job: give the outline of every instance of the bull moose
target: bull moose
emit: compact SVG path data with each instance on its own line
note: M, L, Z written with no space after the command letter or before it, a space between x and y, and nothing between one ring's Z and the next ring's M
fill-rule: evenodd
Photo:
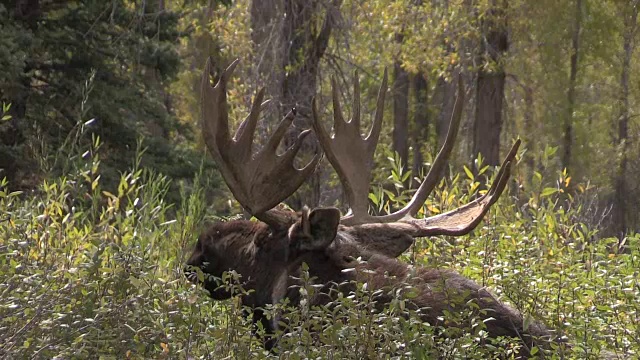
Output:
M210 83L212 65L209 59L202 77L202 129L205 143L233 195L246 211L260 221L237 220L213 224L201 234L186 267L186 277L197 283L196 267L207 275L200 278L212 298L219 300L231 298L232 293L217 281L227 271L234 270L241 275L249 292L242 295L242 303L254 310L253 321L262 323L269 334L275 332L277 324L263 315L262 308L287 298L294 306L301 301L295 278L304 262L315 284L324 286L321 295L313 299L314 304L326 304L334 298L335 290L349 294L355 281L366 282L369 288L383 290L402 282L412 285L418 294L411 302L423 320L440 326L443 314L472 303L480 309L489 337L496 338L502 336L518 338L522 345L518 357L526 358L533 347L551 349L551 344L563 345L562 337L539 322L526 323L521 313L497 299L482 286L452 270L414 268L396 259L413 244L414 238L441 235L464 236L476 227L504 190L520 141L516 141L504 160L495 180L486 194L457 209L427 218L415 217L436 185L452 151L463 108L462 84L458 82L457 98L446 139L427 175L406 207L392 214L377 216L368 214L368 189L372 178L373 156L381 129L387 84L386 70L378 94L371 132L363 139L360 127L360 92L357 73L355 79L351 121L344 121L337 86L333 83L334 136L330 136L321 123L315 100L312 107L313 129L326 157L338 174L348 201L349 211L343 216L336 207L306 209L297 213L277 206L296 190L315 170L322 156L318 153L301 169L294 168L293 161L310 129L302 132L291 147L281 155L276 155L276 149L295 116L295 108L285 116L261 150L253 155L252 144L264 97L264 88L257 93L248 116L231 138L228 122L227 84L238 62L234 61L221 75L215 86ZM386 291L379 291L375 302L380 308L392 300ZM270 349L274 346L274 339L268 339L264 345ZM463 323L446 325L464 327Z

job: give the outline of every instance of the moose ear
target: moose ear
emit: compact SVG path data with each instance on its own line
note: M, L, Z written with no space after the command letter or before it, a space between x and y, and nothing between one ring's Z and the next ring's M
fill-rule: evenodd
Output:
M304 215L301 220L301 226L305 235L305 239L298 239L299 243L298 245L300 250L306 251L323 249L330 245L335 238L340 220L340 213L338 209L330 207L331 208L316 208L309 213Z

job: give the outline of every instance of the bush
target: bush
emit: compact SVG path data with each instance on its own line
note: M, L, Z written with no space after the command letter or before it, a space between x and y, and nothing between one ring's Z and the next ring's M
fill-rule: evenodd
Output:
M186 282L181 269L207 215L204 199L205 177L198 177L192 187L182 186L182 203L173 208L165 200L170 183L164 176L136 167L121 176L117 194L101 190L98 139L94 139L94 146L66 177L44 182L32 193L9 193L6 181L0 184L0 335L0 358L114 359L129 358L221 359L226 358L248 359L276 357L262 349L260 340L252 335L251 321L237 299L224 302L211 302L203 289ZM575 346L575 358L593 358L604 348L625 356L637 356L640 349L638 262L640 251L640 236L630 235L622 248L615 239L599 238L596 230L575 221L581 210L569 193L567 174L560 174L553 188L540 174L529 191L517 190L503 195L482 224L469 237L420 239L404 259L420 266L452 268L492 289L499 298L514 305L529 317L543 320L551 327L564 331ZM289 333L280 335L279 357L290 359L313 358L425 358L462 359L509 358L518 345L478 345L484 334L480 323L475 333L451 338L435 337L441 330L408 315L401 297L382 312L373 312L372 293L361 283L357 292L323 308L310 308L304 301L298 310L282 303L269 310L273 316L281 312L291 327ZM470 171L466 176L452 175L425 206L426 212L440 212L467 201L484 187ZM306 278L302 296L311 296L315 289ZM238 279L230 273L226 281L236 284ZM380 197L377 203L388 202L390 198Z

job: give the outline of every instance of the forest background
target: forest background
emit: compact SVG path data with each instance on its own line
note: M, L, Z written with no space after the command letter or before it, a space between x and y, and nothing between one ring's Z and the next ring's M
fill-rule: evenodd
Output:
M528 266L527 277L538 269L544 278L550 263L569 269L597 263L582 252L558 259L558 249L586 249L621 276L605 286L619 289L598 295L592 277L573 279L590 289L581 310L600 305L599 325L584 322L584 340L597 333L615 337L594 337L604 348L611 341L630 353L637 351L636 310L621 313L611 305L637 307L631 299L637 298L637 231L640 221L640 149L637 110L640 91L637 39L639 1L559 0L386 0L364 1L334 0L175 0L111 0L107 1L3 0L0 4L0 175L3 179L0 248L3 280L0 334L6 335L0 353L50 357L56 354L106 354L188 356L190 351L208 353L214 344L192 338L195 327L205 335L211 328L193 315L212 305L199 300L196 311L193 292L180 276L180 265L204 219L233 216L242 210L233 201L207 155L199 130L200 75L209 56L218 74L235 58L242 59L229 89L232 119L242 119L260 86L272 100L258 131L262 140L292 106L299 113L284 146L310 125L311 99L317 98L328 129L331 125L331 80L337 82L346 112L350 112L353 76L359 76L363 95L362 114L370 117L384 69L389 71L390 85L371 198L372 211L384 212L405 203L444 140L453 108L456 78L462 79L466 99L458 142L437 196L426 205L429 212L438 213L479 192L516 137L524 140L518 166L490 228L477 230L478 239L502 226L500 238L521 239L494 249L496 258L516 256L526 241L529 254L545 254ZM290 207L336 205L345 208L336 175L325 163L317 174L289 202ZM523 279L484 273L481 266L465 275L479 275L495 287L534 314L554 314L552 323L563 326L562 304L539 309L531 295L545 292L514 286ZM475 263L461 258L488 244L480 240L463 245L443 238L453 247L445 266ZM118 316L143 323L127 341L117 331L103 339L108 327L118 328ZM256 355L256 345L241 330L248 348L224 348L231 353ZM60 337L45 333L54 325L67 324L68 333ZM132 299L148 306L147 314L129 313ZM78 312L77 305L88 295L99 305ZM550 283L547 296L568 290L567 284ZM178 324L190 324L188 341L181 335ZM315 151L313 141L307 141L306 155ZM168 233L175 244L160 243ZM183 316L180 321L171 318L178 309ZM489 255L483 253L477 260L483 265ZM59 295L44 301L53 290ZM552 243L540 244L541 235Z
M136 151L145 148L141 166L155 169L172 179L191 181L205 155L198 131L199 77L207 57L211 56L218 72L236 58L243 60L230 93L234 115L241 116L259 87L265 87L273 105L262 129L262 136L294 105L299 109L297 128L309 128L310 100L316 95L322 105L329 103L331 76L335 78L345 99L349 99L354 70L359 70L369 115L383 69L388 68L392 82L382 143L414 177L437 150L446 133L454 99L453 77L461 75L466 89L465 111L453 166L472 164L479 154L484 165L496 165L514 138L522 137L525 149L517 183L527 187L535 171L553 173L564 169L570 177L572 192L587 193L601 211L609 214L601 225L607 234L621 237L640 223L638 176L640 172L637 120L633 112L638 88L635 43L637 35L637 7L635 1L380 1L368 2L320 1L303 2L289 1L122 1L25 1L5 1L0 9L2 16L0 96L4 105L0 134L0 166L12 189L29 191L47 176L63 174L70 150L65 147L83 123L84 141L90 143L92 135L100 137L104 182L113 188L119 173L132 166ZM332 204L339 198L335 183L315 179L297 204ZM542 163L552 150L552 161ZM319 177L330 177L326 168Z

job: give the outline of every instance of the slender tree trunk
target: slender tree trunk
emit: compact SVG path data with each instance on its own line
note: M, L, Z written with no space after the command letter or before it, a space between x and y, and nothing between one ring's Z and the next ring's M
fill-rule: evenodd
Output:
M281 0L261 0L259 1L252 1L250 10L251 26L251 39L253 43L254 49L259 51L258 56L260 58L266 55L266 50L263 54L264 47L271 46L278 48L277 42L281 37L276 28L279 24L279 15L282 11L283 4ZM263 63L259 61L256 66L260 69L269 66L268 62Z
M500 161L499 151L500 149L500 135L502 127L502 111L504 95L504 83L505 77L504 72L491 74L481 71L478 75L477 81L476 110L474 128L474 141L473 154L482 154L485 165L499 165Z
M449 127L449 123L452 117L455 100L455 84L451 81L446 81L444 77L439 77L436 86L434 94L432 98L432 102L435 108L439 109L438 115L436 119L435 127L437 140L438 149L443 146Z
M482 25L484 35L484 39L481 51L494 66L494 70L489 70L482 66L478 72L476 83L476 110L473 131L474 135L473 148L474 156L481 153L487 165L500 165L500 135L502 127L502 113L504 96L505 74L501 61L508 48L508 37L505 14L507 5L505 1L492 0L492 5Z
M393 98L394 128L393 126L393 150L398 153L403 167L407 170L408 162L408 150L409 106L409 74L402 68L400 62L395 62L394 67Z
M535 168L535 155L537 150L535 137L536 131L534 128L534 123L535 113L533 91L531 87L525 85L524 88L525 93L524 96L525 109L524 114L524 125L526 146L528 150L525 157L525 163L527 166L529 174L532 176Z
M440 76L437 80L431 102L434 109L438 109L438 114L435 119L436 144L438 149L442 146L447 134L449 126L449 122L453 113L455 93L455 84L451 81L447 81L445 77ZM446 37L454 35L446 31L443 35L440 40L443 46L446 50L444 56L447 56L455 51L451 43L445 40ZM441 8L442 13L447 14L451 11L449 1L447 0L440 2L441 1L431 0L431 6Z
M416 75L413 79L414 89L414 109L415 129L413 132L413 162L412 169L413 179L419 176L422 165L424 161L422 152L427 142L428 144L429 128L429 118L427 102L428 98L428 84L425 75L421 72ZM412 188L418 187L415 180L412 181Z
M274 104L281 104L282 89L285 73L284 69L285 57L285 49L283 41L283 26L284 0L257 0L251 2L250 12L251 34L253 53L250 84L257 87L252 91L256 93L258 89L264 87L268 98L272 99ZM258 138L262 141L268 138L271 129L275 127L281 119L279 113L268 121L259 122L257 128Z
M628 151L630 146L629 127L629 86L631 61L634 48L633 42L637 24L639 1L635 0L630 5L624 15L625 27L623 37L622 70L620 84L621 89L620 108L620 113L617 124L618 128L618 134L617 143L621 148L621 157L616 176L615 185L614 224L617 235L622 239L626 234L629 229L629 217L630 205L627 199L629 199L629 185L627 181Z
M569 86L567 95L568 97L567 108L564 120L563 147L563 154L562 163L564 169L571 170L573 139L573 113L575 108L576 96L576 87L577 73L578 69L580 37L582 18L582 0L576 0L575 17L574 27L572 37L572 51L570 61L570 71Z

